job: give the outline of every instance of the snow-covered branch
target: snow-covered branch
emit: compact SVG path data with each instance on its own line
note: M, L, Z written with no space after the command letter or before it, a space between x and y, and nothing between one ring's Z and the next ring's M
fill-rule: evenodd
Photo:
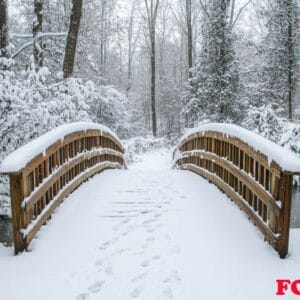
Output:
M66 36L66 32L57 32L55 33L49 32L47 33L42 33L36 36L37 37L33 39L33 38L32 34L30 37L28 34L15 34L12 36L19 38L32 38L32 40L22 45L12 56L12 58L14 58L16 57L27 48L31 46L37 41L43 38L60 37L64 37Z

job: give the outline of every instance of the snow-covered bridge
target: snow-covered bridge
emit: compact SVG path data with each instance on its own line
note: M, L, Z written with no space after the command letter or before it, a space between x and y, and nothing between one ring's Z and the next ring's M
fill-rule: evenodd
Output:
M17 252L27 247L29 251L13 257L10 248L0 248L0 293L7 299L152 299L273 299L276 291L276 278L295 278L299 276L300 250L300 230L289 230L291 176L300 169L299 160L285 150L238 127L212 124L197 129L184 137L175 151L173 161L170 152L160 151L144 155L127 169L123 168L124 164L122 144L114 134L103 126L80 123L62 127L45 135L8 157L1 166L3 172L10 173L14 224L14 240ZM269 244L284 258L287 252L289 233L291 238L288 259L281 260ZM194 173L200 174L219 186L226 194L221 193L216 186ZM105 168L119 168L102 172L81 185L87 179ZM62 200L79 185L77 189L58 207ZM179 168L193 171L173 169L174 160ZM247 213L241 213L236 204ZM255 223L255 227L249 222L248 217ZM228 194L234 202L228 201Z

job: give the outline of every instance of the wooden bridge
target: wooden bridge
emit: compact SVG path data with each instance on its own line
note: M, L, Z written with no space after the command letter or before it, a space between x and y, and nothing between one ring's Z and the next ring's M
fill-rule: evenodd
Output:
M199 128L183 138L175 150L173 156L175 165L179 168L192 171L212 182L231 198L247 215L252 222L261 232L269 243L279 254L280 258L285 258L288 253L291 207L292 182L294 174L300 174L300 165L299 160L286 150L265 140L261 137L236 126L223 124L211 124ZM108 129L95 124L78 123L63 126L26 145L9 156L2 164L2 173L9 175L10 183L13 232L15 253L25 250L41 227L50 219L54 211L68 195L89 178L106 169L119 168L125 168L124 149L120 140ZM272 153L275 153L275 159L262 151L247 141L238 137L244 134L245 139L250 138ZM292 166L285 162L283 167L282 162L292 160ZM43 147L43 152L36 154L40 147ZM232 129L236 130L237 134L232 133ZM53 141L49 146L49 141Z

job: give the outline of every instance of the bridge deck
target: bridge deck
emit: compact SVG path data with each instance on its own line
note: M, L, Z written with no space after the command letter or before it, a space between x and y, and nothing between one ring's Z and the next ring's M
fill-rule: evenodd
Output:
M213 185L196 175L185 171L171 170L167 154L157 153L144 157L142 161L131 166L128 171L112 170L98 175L83 185L67 199L57 211L47 227L45 225L31 245L32 251L16 256L12 256L12 250L0 248L0 294L2 299L63 299L103 299L107 300L146 299L178 299L182 300L217 299L275 299L275 279L280 278L297 278L300 264L300 230L292 230L291 238L290 257L285 260L280 260L277 253L263 241L262 236L233 203Z

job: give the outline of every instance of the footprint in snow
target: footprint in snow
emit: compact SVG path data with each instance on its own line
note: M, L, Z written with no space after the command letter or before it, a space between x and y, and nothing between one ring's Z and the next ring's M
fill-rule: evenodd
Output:
M149 219L147 220L146 220L142 223L145 225L150 224L156 221L155 219Z
M110 245L110 241L107 241L103 243L99 248L100 250L104 250Z
M139 281L143 279L147 276L147 272L143 272L145 273L142 273L138 275L131 279L133 280L130 281L134 282L134 283Z
M104 281L98 281L96 282L88 288L92 293L97 293L101 291L103 284L104 286Z
M140 247L143 249L147 249L149 247L147 243L144 244Z
M162 257L159 255L153 255L152 258L154 260L158 260Z
M148 237L150 238L146 238L145 241L147 242L151 242L155 240L155 237Z
M79 294L76 298L76 300L87 300L89 297L89 295L87 294Z
M165 234L164 237L166 240L171 240L171 238L169 234Z
M101 260L97 260L96 262L95 260L95 265L98 269L99 270L100 270L103 264L103 261Z
M113 271L111 266L107 266L105 269L105 272L106 274L111 276L112 274L113 276Z
M100 250L104 250L109 247L109 246L118 242L119 238L117 237L115 238L114 238L111 240L104 242L99 248Z
M149 265L149 261L146 260L140 263L142 264L139 264L143 267L148 267Z
M131 297L134 298L135 298L139 297L141 293L141 289L139 288L135 288L131 293Z
M164 283L176 282L181 281L180 275L179 275L178 271L174 270L173 270L168 277L164 279Z
M140 251L132 253L133 256L138 256L143 255L146 253L143 251Z
M130 248L124 248L117 250L110 255L112 256L120 255L131 250Z

